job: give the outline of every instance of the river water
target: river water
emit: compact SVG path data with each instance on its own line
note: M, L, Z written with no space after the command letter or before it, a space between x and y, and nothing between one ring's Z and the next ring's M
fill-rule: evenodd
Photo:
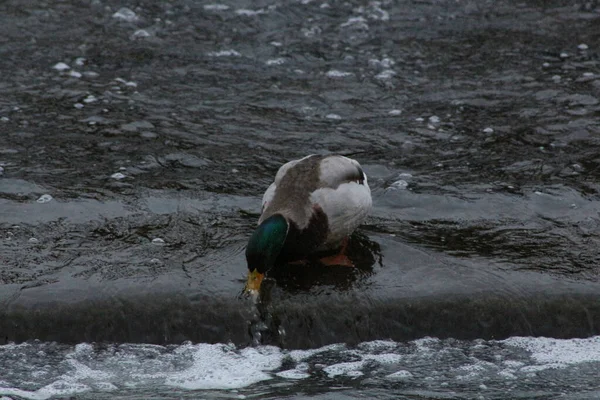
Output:
M241 1L205 2L188 0L127 2L105 0L25 2L6 0L0 7L0 399L90 398L491 399L593 399L600 397L599 179L600 175L600 5L595 1ZM350 250L357 269L283 271L266 283L267 293L259 304L239 297L245 278L244 247L258 217L260 199L281 163L310 154L342 153L358 159L369 177L375 205L371 216L352 239Z

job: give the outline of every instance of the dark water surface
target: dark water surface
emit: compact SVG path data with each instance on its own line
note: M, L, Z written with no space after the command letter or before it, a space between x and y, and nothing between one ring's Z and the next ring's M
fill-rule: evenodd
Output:
M574 339L600 336L600 5L594 1L245 1L205 2L188 0L127 2L97 0L25 2L10 0L0 2L0 343L41 342L0 346L0 363L12 378L0 378L0 395L46 398L91 390L115 399L111 385L133 399L130 383L110 381L83 390L38 392L56 377L32 386L42 366L68 364L89 350L86 343L138 343L142 346L161 345L157 353L186 352L185 341L197 343L199 353L228 342L247 352L251 343L320 351L330 344L362 345L373 340L393 340L396 356L415 339L434 336L449 353L491 345L486 372L501 373L498 340L519 336L565 339L547 345L568 348ZM354 239L353 250L361 268L289 275L277 279L260 309L238 298L246 273L243 250L257 219L262 194L283 162L312 153L340 153L354 156L367 172L374 199L373 214ZM331 360L294 361L310 369L309 385L261 384L250 393L201 392L209 398L270 395L274 398L307 392L317 382L319 398L512 398L501 384L442 377L430 389L409 384L435 375L435 368L420 374L410 369L429 362L420 358L403 373L381 385L379 369L366 362L353 369L364 376L311 372L348 361L343 349L335 349ZM600 387L588 362L599 362L599 356L566 370L580 378L549 388L555 377L526 376L535 360L511 366L520 398L597 398ZM134 358L150 356L117 348L98 352L99 370L112 370L103 351L122 351ZM465 368L464 357L437 360L447 368ZM286 365L289 354L271 350L279 355L269 372ZM21 368L11 365L13 351L25 360ZM141 379L147 393L161 393L157 387ZM371 360L379 353L371 348L361 360ZM36 353L59 354L49 361ZM488 397L481 385L498 391ZM215 384L207 389L232 388Z

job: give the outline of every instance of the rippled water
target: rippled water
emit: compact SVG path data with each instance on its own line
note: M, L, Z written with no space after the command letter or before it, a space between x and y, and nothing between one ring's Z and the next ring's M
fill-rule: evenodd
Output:
M162 346L143 344L101 345L80 344L75 347L38 342L0 347L0 366L9 373L0 380L0 394L27 399L46 399L52 396L80 396L84 398L195 398L199 395L211 398L288 398L292 399L321 398L351 399L364 397L386 399L504 399L508 398L549 399L594 399L600 395L600 383L596 380L600 363L600 336L587 339L560 340L516 337L501 341L465 341L425 338L409 342L378 341L366 342L351 348L339 343L316 349L287 351L273 346L250 347L239 349L232 345L218 344L184 344L180 346Z
M27 3L11 0L0 3L0 297L0 397L39 398L74 395L95 398L205 397L338 398L598 398L596 377L600 315L598 185L600 63L598 49L600 9L596 1L316 1L202 2L187 0L133 3L102 0ZM282 162L312 153L352 154L365 167L373 193L374 211L351 247L359 268L352 271L281 271L259 309L238 298L245 276L244 245L257 220L260 198ZM215 376L205 377L206 358L223 353ZM590 359L574 348L589 347ZM241 379L229 390L234 375Z

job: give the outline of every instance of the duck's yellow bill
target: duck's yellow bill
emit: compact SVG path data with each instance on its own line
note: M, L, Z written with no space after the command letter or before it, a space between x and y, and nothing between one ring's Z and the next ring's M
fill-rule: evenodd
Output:
M264 274L260 273L255 269L254 271L249 272L247 281L245 289L245 292L259 292L262 281L264 277Z

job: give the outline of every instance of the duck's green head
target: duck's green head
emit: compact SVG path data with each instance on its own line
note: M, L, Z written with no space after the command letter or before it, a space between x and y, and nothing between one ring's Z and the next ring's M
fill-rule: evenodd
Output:
M259 291L261 283L265 273L272 268L284 245L288 232L289 224L285 217L279 214L275 214L263 221L254 232L250 238L246 250L246 256L249 272L245 292Z

